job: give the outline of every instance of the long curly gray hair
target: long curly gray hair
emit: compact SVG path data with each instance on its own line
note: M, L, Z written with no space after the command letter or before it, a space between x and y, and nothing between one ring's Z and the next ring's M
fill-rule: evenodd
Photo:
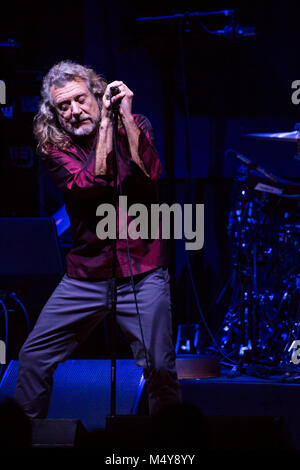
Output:
M69 82L77 78L81 78L85 81L88 88L95 97L98 103L100 111L102 106L102 98L107 85L103 77L99 76L94 70L76 63L69 60L65 60L58 63L52 67L44 78L41 91L41 101L39 111L35 117L33 123L33 131L38 143L36 148L40 152L46 152L49 144L60 150L66 149L70 144L70 139L68 135L59 124L50 91L52 86L60 87Z

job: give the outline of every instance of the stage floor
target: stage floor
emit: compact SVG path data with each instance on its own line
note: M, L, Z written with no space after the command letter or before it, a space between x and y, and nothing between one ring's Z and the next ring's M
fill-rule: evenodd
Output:
M283 377L262 378L243 374L231 377L228 376L230 369L222 367L220 377L195 379L180 379L180 384L183 401L197 407L204 416L209 418L215 423L215 427L228 438L245 431L257 434L262 434L264 430L270 429L270 420L281 420L286 434L294 449L300 450L300 410L299 406L300 392L300 383L291 383L283 382ZM70 360L59 365L54 375L54 385L48 417L56 419L79 419L88 431L105 427L106 417L109 413L110 393L110 360ZM141 369L136 366L133 360L117 360L117 414L142 414L144 409L140 405L145 397L144 385ZM18 361L11 361L2 378L0 385L0 399L6 396L13 397L17 379ZM265 426L267 420L269 424Z

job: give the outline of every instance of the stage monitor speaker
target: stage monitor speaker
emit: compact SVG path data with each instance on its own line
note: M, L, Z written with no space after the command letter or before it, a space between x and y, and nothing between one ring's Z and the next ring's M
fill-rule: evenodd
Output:
M10 292L15 291L28 310L39 311L47 300L63 275L64 270L64 266L58 241L54 219L48 217L34 218L10 217L12 218L0 218L0 290L5 290Z
M79 420L65 419L36 419L32 421L32 448L76 448L81 447L83 442L88 438L88 432Z
M100 428L104 429L106 425L106 418L110 413L110 359L105 359L93 360L69 360L59 365L54 374L54 384L47 419L71 419L80 420L88 431ZM116 394L117 414L135 414L139 412L140 401L144 399L144 381L141 368L135 365L134 359L118 359L116 371ZM0 397L14 397L17 380L18 366L18 361L10 361L0 384Z
M0 218L0 276L7 276L46 275L53 275L62 274L63 267L57 239L55 223L52 218L46 217L41 218Z

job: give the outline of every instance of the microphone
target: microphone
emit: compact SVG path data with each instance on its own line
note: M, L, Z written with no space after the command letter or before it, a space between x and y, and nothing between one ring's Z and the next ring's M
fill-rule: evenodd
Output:
M116 95L119 93L119 88L117 87L112 86L109 90L110 90L111 96L115 96Z
M120 92L119 88L113 86L109 88L109 95L106 95L106 98L110 100L112 97L118 95ZM117 112L118 112L120 104L120 101L116 101L116 102L112 104L112 111L116 113Z
M0 42L0 47L6 47L4 48L13 47L19 48L20 46L20 44L16 41L13 39L7 39L9 40Z
M215 31L215 35L223 36L229 39L245 37L254 36L256 36L256 28L254 27L244 27L237 24L238 25L231 25L225 26L223 30L219 30Z
M268 172L263 168L259 166L244 155L238 152L233 149L228 149L224 152L226 156L234 156L243 162L249 169L253 169L261 173L267 178L271 180L275 183L279 182L277 177L269 172Z
M106 99L109 100L110 98L111 97L116 96L120 91L118 87L115 87L113 86L109 88L109 93L105 95Z

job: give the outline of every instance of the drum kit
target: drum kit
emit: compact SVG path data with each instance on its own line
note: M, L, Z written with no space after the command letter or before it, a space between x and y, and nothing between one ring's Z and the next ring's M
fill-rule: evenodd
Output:
M226 154L231 154L243 162L235 179L235 193L229 216L228 227L228 234L232 243L232 267L229 283L229 297L222 324L218 334L218 342L221 349L226 355L239 364L254 364L274 368L289 369L295 367L291 359L291 347L300 337L300 182L281 178L262 168L245 156L228 149ZM253 134L245 134L246 138L276 141L295 142L297 149L296 159L300 152L300 122L292 132Z

